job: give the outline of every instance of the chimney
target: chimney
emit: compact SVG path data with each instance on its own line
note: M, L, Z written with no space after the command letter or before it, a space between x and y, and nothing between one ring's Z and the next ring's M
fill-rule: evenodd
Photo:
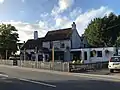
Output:
M75 22L73 22L72 27L73 30L77 29L76 28L76 26Z
M38 39L38 31L34 31L34 38L35 40Z

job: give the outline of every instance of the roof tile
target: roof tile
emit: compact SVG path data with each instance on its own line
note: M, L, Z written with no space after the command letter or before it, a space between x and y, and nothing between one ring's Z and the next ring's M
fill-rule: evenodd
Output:
M48 31L48 32L45 37L44 40L45 41L50 41L59 40L70 39L70 38L72 34L72 28L68 28L64 29L56 30L52 31Z

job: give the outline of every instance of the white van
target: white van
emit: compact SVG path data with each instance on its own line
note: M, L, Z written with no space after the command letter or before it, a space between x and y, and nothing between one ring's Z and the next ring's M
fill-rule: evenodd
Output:
M109 61L108 67L111 73L115 71L113 70L120 70L120 56L112 56L110 60Z

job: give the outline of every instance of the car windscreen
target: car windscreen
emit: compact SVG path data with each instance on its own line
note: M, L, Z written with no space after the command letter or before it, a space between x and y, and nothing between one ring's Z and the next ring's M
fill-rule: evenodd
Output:
M120 62L120 57L112 57L110 61L111 62Z

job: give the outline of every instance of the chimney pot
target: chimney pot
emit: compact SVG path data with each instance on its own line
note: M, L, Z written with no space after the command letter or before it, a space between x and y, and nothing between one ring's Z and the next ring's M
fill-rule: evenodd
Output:
M76 25L75 22L73 22L72 27L72 29L76 29Z
M38 39L38 31L34 31L34 39Z

